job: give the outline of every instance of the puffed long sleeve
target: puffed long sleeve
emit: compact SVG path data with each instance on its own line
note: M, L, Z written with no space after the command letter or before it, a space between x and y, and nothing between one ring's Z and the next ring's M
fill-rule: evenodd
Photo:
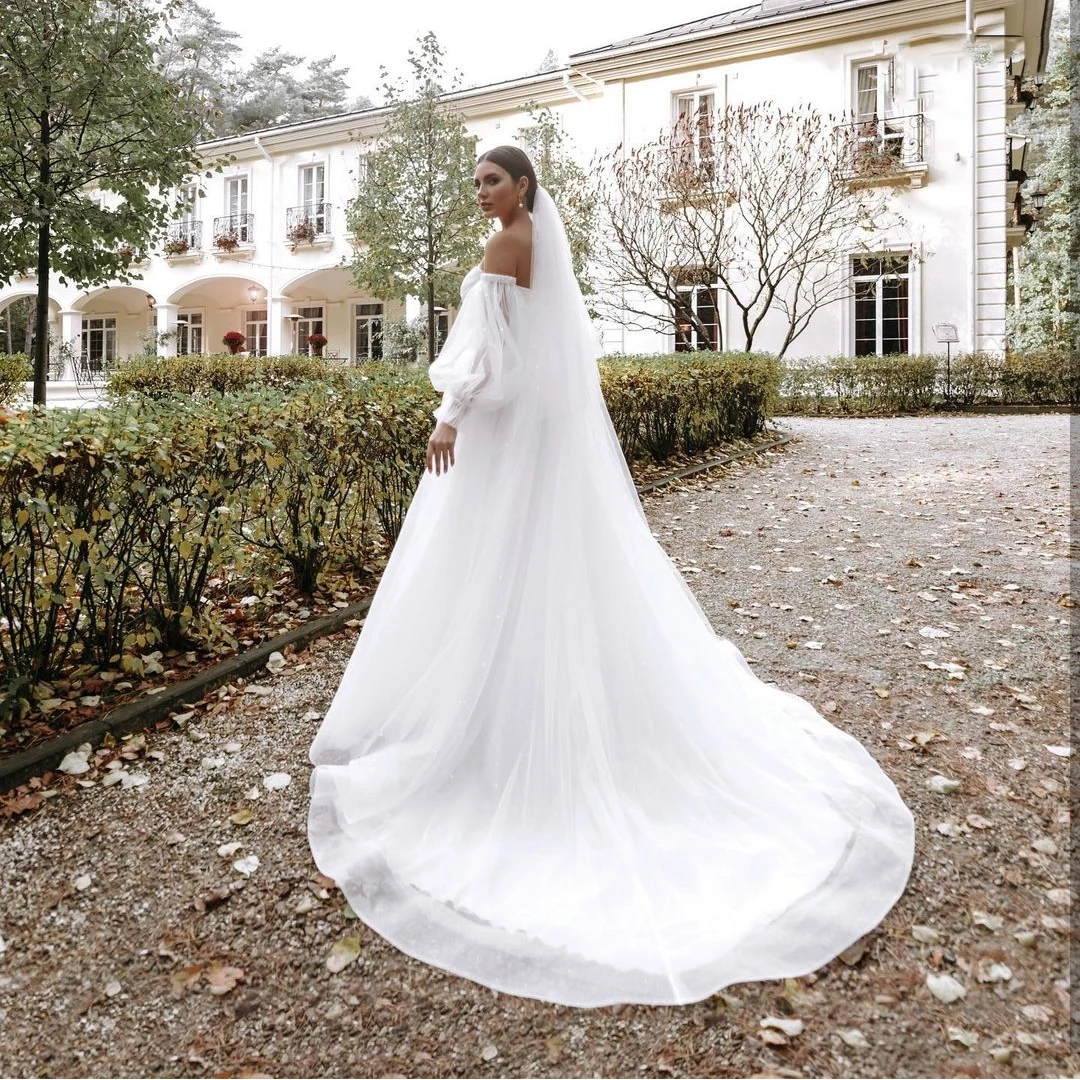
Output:
M471 282L467 278L462 294L462 305L440 354L428 369L432 386L443 393L442 403L433 413L434 417L456 427L467 411L497 409L515 396L520 381L521 359L513 338L512 325L520 289L513 276L492 274L479 271Z

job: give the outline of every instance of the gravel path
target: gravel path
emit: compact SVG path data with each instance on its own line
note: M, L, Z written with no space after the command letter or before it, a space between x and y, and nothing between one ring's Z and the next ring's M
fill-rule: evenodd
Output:
M322 641L255 684L226 688L171 727L97 750L86 773L64 779L40 808L7 821L0 836L0 1074L88 1076L1021 1076L1076 1075L1080 1065L1068 1047L1068 648L1068 419L1067 415L784 421L799 437L787 447L647 497L649 518L721 633L734 639L762 677L799 693L865 743L898 785L919 821L915 870L906 894L873 935L811 977L732 987L709 1001L681 1008L568 1009L501 995L402 957L350 916L341 894L315 873L306 844L307 748L347 659L355 631ZM784 1030L760 1024L768 1016L801 1023ZM950 1004L937 999L953 983L966 992Z

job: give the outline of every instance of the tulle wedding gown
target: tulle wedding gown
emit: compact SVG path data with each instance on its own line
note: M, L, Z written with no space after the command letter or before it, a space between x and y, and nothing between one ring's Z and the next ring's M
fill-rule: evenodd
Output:
M573 278L562 225L546 191L537 190L532 289L474 268L464 280L459 316L430 377L445 396L437 414L458 426L455 467L421 479L350 662L313 745L309 839L317 866L337 882L358 916L387 940L414 957L506 992L575 1005L692 1002L732 983L795 976L817 969L878 923L904 890L913 859L913 819L894 786L859 742L830 724L802 698L760 681L733 643L715 633L686 584L650 532L600 393L595 342Z

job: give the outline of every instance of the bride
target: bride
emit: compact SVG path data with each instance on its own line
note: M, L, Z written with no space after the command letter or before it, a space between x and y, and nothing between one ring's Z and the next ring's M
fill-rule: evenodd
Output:
M600 391L595 337L575 280L562 221L524 153L506 145L483 155L474 174L480 210L502 224L463 283L460 313L429 378L443 396L419 485L342 681L313 745L309 837L315 863L338 885L361 920L411 956L508 993L573 1005L692 1003L732 983L797 976L817 969L879 923L905 889L913 858L913 818L893 784L859 742L830 724L804 699L759 680L734 644L716 634L682 577L650 532Z

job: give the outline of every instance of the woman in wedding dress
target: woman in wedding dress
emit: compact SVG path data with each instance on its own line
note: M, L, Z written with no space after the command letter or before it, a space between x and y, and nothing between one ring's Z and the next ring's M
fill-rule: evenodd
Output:
M692 1003L732 983L799 976L820 967L879 923L904 890L913 860L913 818L893 784L858 741L830 724L805 699L760 681L733 643L716 634L685 582L650 531L601 394L596 361L599 349L574 277L566 236L555 206L520 149L500 146L480 159L475 176L481 211L503 225L463 283L459 315L429 377L443 396L420 483L334 700L311 748L310 844L317 866L337 883L359 917L396 947L416 958L505 992L573 1005Z

